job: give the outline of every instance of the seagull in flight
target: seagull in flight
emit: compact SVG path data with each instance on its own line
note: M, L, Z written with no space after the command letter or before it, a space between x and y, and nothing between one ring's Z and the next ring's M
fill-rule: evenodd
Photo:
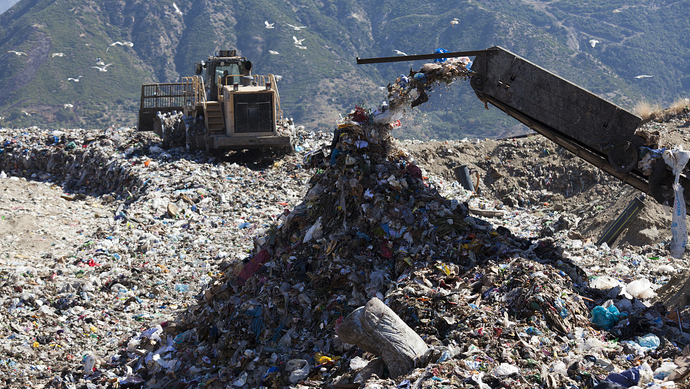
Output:
M265 23L265 28L268 29L273 29L275 23L270 23L267 21L263 22Z
M65 54L61 52L56 52L58 53L53 53L51 54L51 58L60 57L64 57L65 55Z
M296 47L303 50L307 50L307 47L305 46L299 45L295 45L295 47Z
M458 18L454 18L454 19L450 21L450 24L453 26L457 25L458 23L459 25L459 20Z
M302 43L305 39L306 38L301 39L297 39L296 36L293 35L294 44L297 45L302 45Z
M127 41L123 42L117 41L112 43L111 43L106 50L106 53L109 49L109 48L116 45L121 46L127 46L131 48L134 45L133 42L129 42Z
M175 3L173 1L173 6L175 10L175 14L176 13L180 15L184 15L183 14Z
M92 66L92 68L94 68L102 72L107 72L107 67L111 66L112 64L112 62L101 67L97 66Z
M73 104L69 103L67 103L63 105L64 110L65 109L72 108L74 107Z
M642 74L634 77L635 79L650 78L654 76L650 75Z
M28 56L25 52L22 52L13 50L10 50L5 52L6 53L12 53L18 56L23 56L21 55Z
M407 54L399 50L395 49L394 51L397 55L406 56L407 56Z
M279 52L273 50L269 50L269 53L273 55L279 55Z
M591 39L591 40L588 41L593 49L596 45L597 44L601 42L595 39Z
M70 77L67 79L68 81L79 82L81 77L83 77L83 75L81 75L76 78L72 78Z
M280 75L274 75L274 77L276 81L280 81L282 78L282 76Z
M300 31L302 29L306 28L306 26L298 26L292 25L288 23L285 23L296 31Z

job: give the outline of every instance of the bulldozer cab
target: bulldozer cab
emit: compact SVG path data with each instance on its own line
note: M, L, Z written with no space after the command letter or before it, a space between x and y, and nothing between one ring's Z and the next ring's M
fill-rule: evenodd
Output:
M207 75L205 81L207 93L207 100L212 101L217 101L219 98L219 89L225 85L230 85L239 84L242 76L241 67L241 63L238 61L228 61L219 59L207 64Z
M228 64L220 65L216 66L215 71L215 76L216 82L222 85L228 85L239 84L241 76L238 63L230 63Z
M205 86L208 101L218 101L222 94L220 91L224 85L245 85L245 78L251 78L251 70L252 66L251 62L242 57L237 57L233 51L221 51L219 56L210 58L204 65L206 69Z

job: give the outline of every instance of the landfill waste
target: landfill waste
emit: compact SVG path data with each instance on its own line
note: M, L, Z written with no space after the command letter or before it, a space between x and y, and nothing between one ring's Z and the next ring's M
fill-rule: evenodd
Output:
M594 244L602 229L637 195L538 136L497 141L399 142L391 137L408 106L420 97L418 72L391 85L392 96L403 96L409 104L388 103L386 110L357 107L337 124L341 131L332 154L308 169L302 159L309 151L332 144L331 134L300 132L298 144L304 151L275 160L251 159L246 155L215 157L163 145L159 138L130 129L80 130L1 129L0 171L1 249L0 383L12 387L257 387L414 388L441 387L590 388L599 385L621 385L617 377L639 376L637 386L673 387L675 376L679 386L689 367L688 301L678 297L672 308L663 304L664 297L683 295L683 283L676 278L688 263L669 254L670 214L650 202L613 247ZM408 371L393 377L385 359L344 340L337 334L347 317L376 297L425 342L427 348ZM622 313L609 331L592 325L592 309L606 305ZM454 172L463 164L478 172L481 197L459 184ZM422 72L427 83L440 79L444 67L459 63L448 60ZM641 230L657 228L643 245Z
M336 331L341 341L356 345L361 349L377 356L381 356L392 378L408 373L415 365L415 361L427 352L428 348L422 339L389 308L374 296L365 306L356 309L342 321Z
M598 306L591 310L591 314L592 318L592 322L600 328L607 330L612 329L619 319L621 315L620 311L616 307L616 306L611 303L606 306Z

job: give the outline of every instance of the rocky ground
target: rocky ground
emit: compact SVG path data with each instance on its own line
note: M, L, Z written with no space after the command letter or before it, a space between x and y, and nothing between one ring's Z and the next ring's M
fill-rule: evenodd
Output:
M688 358L687 256L678 260L669 254L671 209L648 198L631 225L612 246L595 244L604 230L639 193L536 134L512 139L441 142L396 141L380 126L369 124L355 113L339 124L342 132L336 155L305 161L306 152L331 144L331 134L298 131L297 153L281 157L236 152L220 157L178 148L164 149L156 137L126 128L91 131L82 130L0 129L0 194L0 381L6 387L102 388L133 387L331 387L335 388L520 387L683 387ZM342 341L339 332L348 315L376 297L385 303L423 340L425 351L402 373L392 368L389 354L368 352ZM687 141L688 112L648 124L670 147ZM476 191L467 191L459 182L459 167L467 166Z

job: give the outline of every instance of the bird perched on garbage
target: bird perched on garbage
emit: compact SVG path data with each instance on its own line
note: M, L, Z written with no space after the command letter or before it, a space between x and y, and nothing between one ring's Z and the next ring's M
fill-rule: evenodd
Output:
M83 75L81 75L76 78L68 77L67 81L79 82L81 77L83 77Z
M591 39L591 40L588 41L593 49L596 45L597 44L601 42L595 39Z
M263 22L265 23L265 28L268 29L273 29L275 23L270 23L267 21Z
M301 39L295 38L297 37L293 35L294 44L297 45L302 45L302 43L305 39L306 38Z
M25 52L22 52L13 50L10 50L5 52L6 53L12 53L18 56L23 56L21 55L28 56Z
M107 67L111 66L113 64L111 63L110 63L103 66L92 66L92 68L94 68L100 71L101 72L107 72Z
M176 13L180 15L184 15L183 14L175 3L173 3L173 6L175 10L175 14Z
M306 26L298 26L292 25L288 23L285 23L290 27L294 29L292 30L299 31L302 29L306 28Z
M276 51L273 50L269 50L269 54L275 55L279 55L280 53Z
M398 55L407 56L407 54L399 50L395 49L393 51Z
M106 50L107 52L109 49L109 48L116 45L121 46L127 46L131 48L134 45L133 42L126 41L124 42L117 41L112 43L111 43Z
M60 57L64 57L65 55L65 54L61 52L56 52L58 53L53 53L51 54L51 58Z

